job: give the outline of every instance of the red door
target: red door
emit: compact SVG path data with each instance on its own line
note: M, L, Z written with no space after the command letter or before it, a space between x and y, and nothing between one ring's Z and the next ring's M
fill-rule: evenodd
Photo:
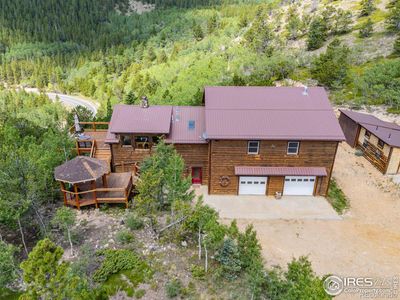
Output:
M200 167L192 167L192 184L202 184L202 168Z

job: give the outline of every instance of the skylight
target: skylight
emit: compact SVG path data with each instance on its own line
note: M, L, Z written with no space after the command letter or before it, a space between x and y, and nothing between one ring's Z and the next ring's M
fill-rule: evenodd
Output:
M188 123L188 129L190 130L194 130L195 128L195 121L193 120L189 120Z

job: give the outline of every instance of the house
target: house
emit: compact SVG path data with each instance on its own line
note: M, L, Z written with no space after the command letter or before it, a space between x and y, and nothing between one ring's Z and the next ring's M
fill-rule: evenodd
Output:
M209 194L218 194L275 195L279 193L286 195L326 195L328 189L338 144L344 140L344 136L332 109L325 90L320 87L309 88L285 87L206 87L204 93L203 106L162 106L152 105L145 97L140 105L115 105L105 140L100 144L109 146L112 170L120 172L135 167L146 157L151 155L153 146L163 137L167 143L172 144L184 159L187 173L191 175L193 184L208 185Z
M348 110L340 110L339 123L345 135L346 141L350 146L361 150L365 158L381 172L384 174L398 174L400 171L400 126L393 123L383 121L371 115Z

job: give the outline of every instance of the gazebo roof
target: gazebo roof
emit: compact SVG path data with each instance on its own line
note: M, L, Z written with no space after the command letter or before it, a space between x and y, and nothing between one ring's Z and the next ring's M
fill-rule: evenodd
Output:
M60 166L56 167L54 172L55 178L58 181L69 183L73 184L86 182L98 179L102 176L109 173L110 171L108 164L106 161L99 160L97 159L84 156L78 156L73 159L67 162Z

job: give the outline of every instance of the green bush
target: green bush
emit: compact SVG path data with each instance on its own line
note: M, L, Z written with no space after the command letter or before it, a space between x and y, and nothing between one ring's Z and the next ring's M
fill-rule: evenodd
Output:
M141 273L145 279L150 272L150 269L145 262L132 251L124 249L119 250L104 250L97 252L97 255L105 257L100 267L94 272L93 279L97 282L103 282L107 280L111 275L116 274L124 270L134 270Z
M349 202L347 198L343 192L338 186L335 180L333 179L332 179L329 187L327 200L328 199L334 209L340 214L344 214L343 213L349 206Z
M199 279L204 279L206 273L204 267L196 265L192 265L191 268L191 273L194 278Z
M167 296L170 298L174 298L178 296L182 293L183 287L182 282L178 279L177 278L172 280L168 281L165 287Z
M130 232L126 230L121 230L123 231L119 231L116 235L116 239L118 243L123 244L129 244L133 242L134 240L134 235Z
M140 229L144 227L144 223L142 219L136 214L132 213L129 213L124 220L125 224L128 228L132 230L136 230Z
M140 299L143 298L144 294L145 296L146 291L144 289L140 289L135 292L135 297L136 299Z

